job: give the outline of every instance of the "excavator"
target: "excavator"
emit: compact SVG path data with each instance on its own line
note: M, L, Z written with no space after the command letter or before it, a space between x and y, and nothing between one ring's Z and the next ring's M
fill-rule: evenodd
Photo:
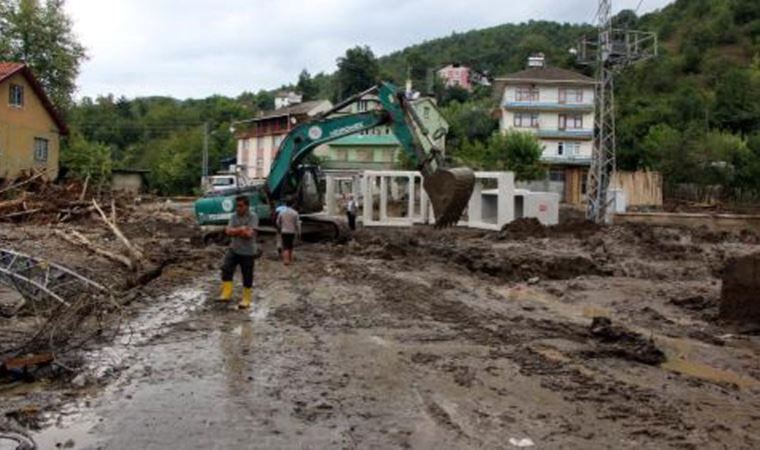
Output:
M472 194L475 181L474 172L468 168L446 168L442 151L436 144L446 132L435 119L441 115L430 99L414 100L391 83L381 83L340 103L309 121L297 126L283 139L264 185L244 187L233 192L211 193L196 201L194 206L197 222L203 229L205 242L217 242L222 239L222 231L235 209L235 196L248 195L252 209L264 223L273 219L273 212L276 206L286 201L292 201L301 215L304 226L325 227L334 239L346 235L345 227L340 221L320 215L324 208L319 180L320 171L318 167L304 164L304 160L320 145L381 126L388 126L423 177L423 187L431 202L437 227L446 227L458 222ZM370 94L376 95L379 103L375 110L351 114L334 114Z

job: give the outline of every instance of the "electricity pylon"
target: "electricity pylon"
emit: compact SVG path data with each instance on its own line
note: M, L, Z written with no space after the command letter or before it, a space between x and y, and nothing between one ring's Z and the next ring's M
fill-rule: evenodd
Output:
M629 65L657 56L658 52L658 41L656 33L614 28L612 18L612 0L600 0L597 14L598 20L598 35L596 40L582 40L578 50L578 58L581 63L595 65L596 75L595 104L595 124L592 159L587 182L588 219L597 223L607 223L610 217L607 212L608 207L613 200L608 194L610 182L616 170L616 143L614 85L615 75Z

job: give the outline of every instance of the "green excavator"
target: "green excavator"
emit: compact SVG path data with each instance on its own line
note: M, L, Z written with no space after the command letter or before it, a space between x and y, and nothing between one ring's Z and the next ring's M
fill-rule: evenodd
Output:
M320 168L303 164L305 158L321 145L380 126L388 126L396 137L407 155L423 176L423 187L431 202L437 226L446 227L458 222L472 194L476 177L470 168L445 168L443 151L436 144L447 132L440 125L440 113L431 100L413 100L391 83L383 83L366 91L349 98L308 122L296 126L282 141L268 177L263 185L245 186L233 192L227 191L221 194L210 193L195 202L195 212L198 223L203 229L205 241L213 241L222 235L221 231L235 210L235 196L244 195L249 197L251 206L264 223L272 219L275 207L287 200L293 200L306 226L320 227L336 238L343 235L345 228L340 221L320 215L324 208L319 180ZM369 94L377 95L379 104L376 110L354 114L338 115L336 113ZM426 102L422 114L419 102Z

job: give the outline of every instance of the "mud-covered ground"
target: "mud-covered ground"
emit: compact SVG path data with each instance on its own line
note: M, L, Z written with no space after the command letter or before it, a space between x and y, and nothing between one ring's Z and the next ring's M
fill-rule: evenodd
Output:
M760 447L760 340L754 327L723 324L717 319L721 269L728 258L760 250L756 235L717 235L701 231L627 226L601 229L578 223L547 230L521 223L501 233L423 228L361 231L350 245L310 244L299 247L295 266L285 269L275 260L270 244L257 266L256 306L247 313L213 303L217 288L214 250L180 270L182 275L165 284L135 310L129 325L115 341L91 348L84 358L91 363L73 380L0 388L11 421L41 428L30 432L42 449L55 447L120 449L299 448L637 448L751 449ZM34 396L44 397L51 389L59 393L56 405L35 409Z

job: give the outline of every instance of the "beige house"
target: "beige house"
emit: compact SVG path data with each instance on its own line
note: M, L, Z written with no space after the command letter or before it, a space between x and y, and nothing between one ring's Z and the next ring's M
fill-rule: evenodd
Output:
M46 177L53 180L58 176L60 152L60 136L68 133L66 125L56 110L40 84L26 64L0 62L0 179L13 179L25 171L47 169Z

